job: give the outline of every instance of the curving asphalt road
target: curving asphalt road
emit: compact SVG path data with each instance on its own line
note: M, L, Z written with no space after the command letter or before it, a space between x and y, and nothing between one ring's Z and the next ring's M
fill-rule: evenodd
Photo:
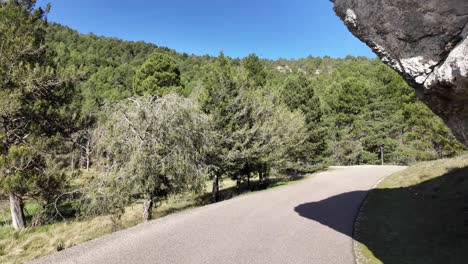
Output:
M327 171L316 174L296 183L266 191L242 196L226 201L175 214L94 240L37 260L32 263L97 263L101 264L162 263L214 263L218 264L239 263L273 263L354 264L351 235L354 219L360 204L366 193L380 178L405 168L396 166L354 166L352 167L334 167Z

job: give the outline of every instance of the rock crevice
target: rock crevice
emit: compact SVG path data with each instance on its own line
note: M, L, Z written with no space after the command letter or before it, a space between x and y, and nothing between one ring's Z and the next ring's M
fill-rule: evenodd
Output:
M343 21L351 32L370 47L385 63L400 73L417 92L421 99L438 115L442 118L461 142L468 146L468 1L463 0L334 0L334 10Z

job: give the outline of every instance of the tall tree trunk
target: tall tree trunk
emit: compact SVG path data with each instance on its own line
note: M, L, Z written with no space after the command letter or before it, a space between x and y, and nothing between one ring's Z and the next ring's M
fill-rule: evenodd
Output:
M251 187L250 178L251 176L250 171L247 175L247 184L249 189L251 189Z
M384 165L384 146L382 145L380 146L381 158L381 165Z
M437 144L436 149L435 147L438 159L441 159L443 156L442 146L439 144Z
M71 162L71 169L73 173L75 170L75 151L72 151Z
M22 198L18 195L14 193L10 193L9 196L11 213L12 221L12 225L16 230L23 229L25 226L25 217L24 212L23 210L24 206Z
M153 201L152 197L149 195L147 195L144 201L143 206L143 219L144 221L148 221L151 220L152 217Z
M214 175L213 182L212 190L213 200L214 202L218 202L219 196L219 179L218 175Z
M262 163L258 172L259 176L259 180L260 184L263 184L264 180L265 173L266 169L266 165L264 162L263 165Z
M80 170L83 169L83 162L84 160L83 155L83 151L80 147L80 155L79 164L79 168Z
M267 162L266 164L265 162L263 170L263 179L265 180L269 178L270 174L270 167Z
M86 160L86 170L89 171L90 163L90 159L88 154L87 153Z
M91 141L89 137L86 144L86 170L89 171L90 163L90 156L91 152L90 147L91 147L90 145L90 141Z

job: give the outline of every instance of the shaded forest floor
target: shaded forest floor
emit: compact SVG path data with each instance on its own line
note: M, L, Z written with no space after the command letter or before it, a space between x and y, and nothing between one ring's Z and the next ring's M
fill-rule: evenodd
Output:
M142 222L142 203L137 203L127 208L120 219L110 216L100 216L82 219L78 218L37 227L30 227L20 231L15 231L10 225L10 215L7 201L0 201L0 263L21 263L91 240L116 231L134 226ZM260 184L257 179L252 180L249 187L245 182L238 189L235 182L229 179L223 179L220 183L219 201L226 200L241 195L285 185L303 178L303 175L273 175L265 183ZM206 193L200 194L189 193L169 197L168 199L156 205L153 211L153 220L170 214L188 209L205 205L212 203L211 182L208 182ZM26 204L25 213L28 220L40 209L38 205L32 202Z
M386 264L401 263L423 264L438 263L466 263L468 255L468 154L455 158L421 163L386 178L374 189L370 191L367 199L364 203L355 225L355 251L359 264L382 263Z

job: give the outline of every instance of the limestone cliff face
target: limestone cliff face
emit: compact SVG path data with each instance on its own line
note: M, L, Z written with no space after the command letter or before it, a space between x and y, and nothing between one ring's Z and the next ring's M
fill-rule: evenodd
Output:
M468 0L332 0L335 4L335 11L352 33L364 42L388 65L397 71L416 89L419 96L435 113L441 117L452 130L455 136L466 145L468 145Z

